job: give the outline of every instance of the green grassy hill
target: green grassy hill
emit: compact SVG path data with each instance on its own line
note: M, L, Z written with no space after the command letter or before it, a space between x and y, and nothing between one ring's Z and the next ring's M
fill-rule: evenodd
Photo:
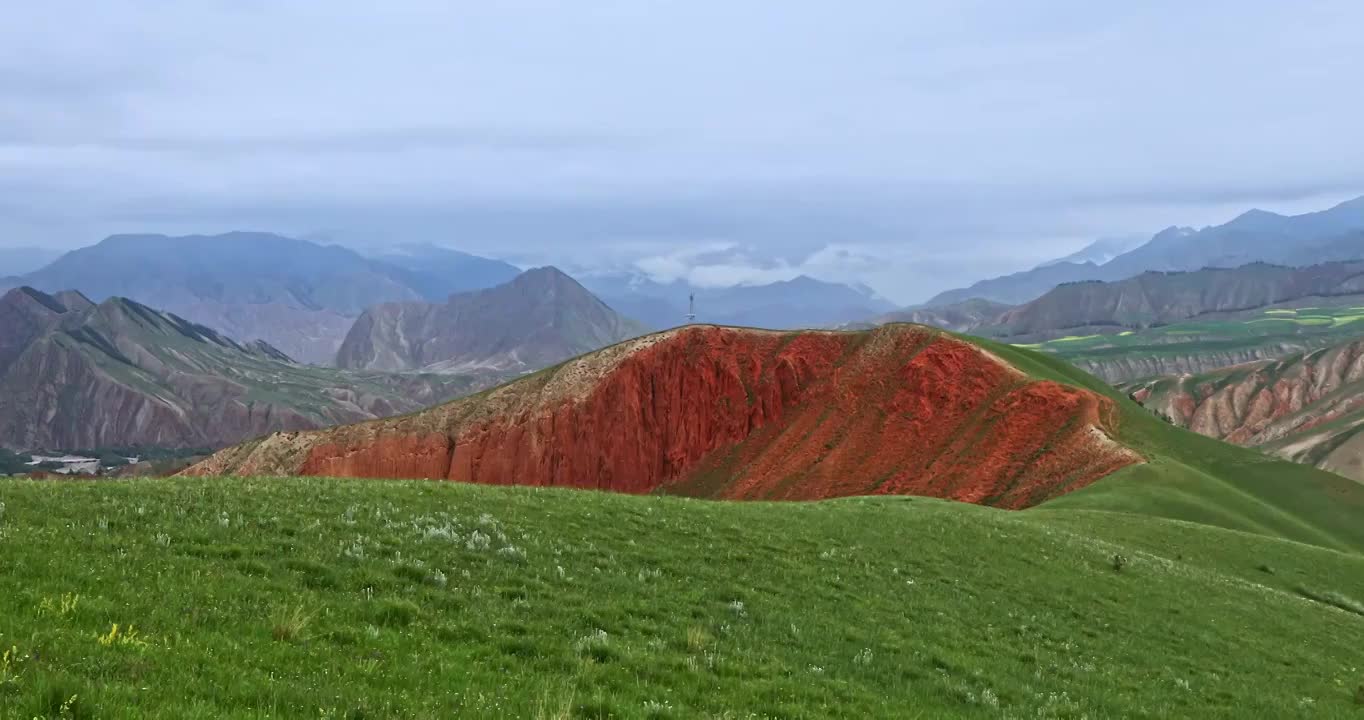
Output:
M1358 649L1364 638L1364 556L1185 522L1062 507L1012 512L926 499L885 498L806 503L732 503L423 482L175 479L122 483L8 483L3 490L0 645L13 650L0 667L0 718L84 717L94 718L349 717L1046 717L1358 717L1353 695L1364 677Z
M711 502L683 498L429 482L319 479L176 479L94 483L4 481L0 491L0 680L0 718L425 718L1226 717L1359 717L1364 690L1364 486L1170 427L1093 378L1050 356L982 340L982 346L1030 374L1086 387L1118 400L1120 438L1148 460L1032 510L1015 512L922 498L858 498L813 503Z

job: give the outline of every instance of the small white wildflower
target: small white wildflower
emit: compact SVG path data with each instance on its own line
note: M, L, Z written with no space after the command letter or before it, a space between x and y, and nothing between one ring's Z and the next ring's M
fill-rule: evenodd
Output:
M861 665L869 665L872 663L874 656L873 651L869 648L862 648L853 659L853 663Z
M447 577L441 570L437 569L432 571L430 578L432 583L438 587L445 588L449 579Z
M575 650L581 653L593 647L604 647L610 645L609 636L606 631L598 628L591 633L578 639L574 644Z
M745 604L740 600L735 599L728 604L728 608L737 616L742 617L746 615Z
M171 537L165 533L157 533L154 539L157 544L167 548L171 542Z
M561 579L566 577L566 572L562 565L556 565L556 571L558 575Z
M984 688L980 694L980 702L984 705L993 708L997 708L999 705L999 700L997 695L991 688Z
M344 556L358 560L363 560L367 554L364 545L364 539L358 537L348 545L343 543L342 548L342 552Z
M518 547L509 545L499 549L497 553L499 556L513 560L524 560L526 557L526 551Z
M230 515L225 511L221 511L218 520L220 526L224 528L228 528L231 524L231 520Z
M487 550L491 544L491 537L478 530L474 530L468 538L465 544L467 549L475 551Z
M442 526L434 526L426 528L423 534L423 538L428 541L437 540L451 542L459 542L459 536L450 525L444 525Z
M102 531L107 531L109 527L109 522L107 517L100 516L97 521L97 527Z

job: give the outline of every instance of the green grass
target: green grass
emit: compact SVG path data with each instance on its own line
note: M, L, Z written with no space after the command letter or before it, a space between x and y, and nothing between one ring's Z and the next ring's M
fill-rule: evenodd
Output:
M861 498L815 503L727 503L535 488L499 488L445 483L314 479L179 479L100 483L0 481L0 654L0 718L422 718L1227 717L1360 717L1353 697L1364 680L1364 485L1167 426L1099 380L1046 353L968 338L1034 377L1087 388L1114 399L1118 438L1147 460L1032 510L1013 512L922 498Z
M0 668L0 718L60 717L110 718L891 717L1359 717L1352 697L1363 677L1364 618L1349 609L1364 599L1364 556L1280 539L1140 515L1072 508L1058 503L1019 513L919 498L854 499L819 503L725 503L559 490L390 481L223 479L175 479L100 483L5 482L0 534L0 647L15 650Z
M1223 317L1191 320L1163 326L1107 334L1071 336L1030 343L1018 343L1017 347L1054 354L1076 364L1096 369L1105 365L1130 360L1173 358L1185 359L1199 355L1213 355L1258 349L1269 355L1279 353L1283 347L1308 350L1356 338L1364 334L1364 307L1336 307L1275 308L1235 314ZM1137 378L1124 376L1125 381Z
M1111 398L1118 410L1118 440L1139 452L1147 462L1122 469L1090 486L1051 501L1046 507L1115 511L1153 515L1280 537L1352 552L1364 552L1364 485L1311 467L1274 459L1257 451L1241 448L1169 425L1100 380L1051 355L968 337L1030 375L1089 389Z

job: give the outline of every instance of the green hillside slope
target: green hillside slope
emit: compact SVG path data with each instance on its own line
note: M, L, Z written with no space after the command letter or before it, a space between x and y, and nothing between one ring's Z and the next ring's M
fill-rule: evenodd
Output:
M1112 397L1122 410L1118 439L1143 454L1148 462L1123 469L1083 489L1052 500L1044 507L1109 510L1142 513L1276 536L1344 550L1364 551L1364 485L1337 475L1276 459L1171 426L1100 380L1050 355L975 338L968 338L1028 373L1087 388Z
M330 480L174 479L131 483L65 484L14 482L2 486L0 644L10 651L0 670L0 716L104 718L346 717L421 718L1228 717L1358 717L1354 694L1364 676L1357 651L1364 638L1364 556L1244 533L1139 515L1066 509L1012 512L926 499L885 498L806 503L735 503L444 483Z

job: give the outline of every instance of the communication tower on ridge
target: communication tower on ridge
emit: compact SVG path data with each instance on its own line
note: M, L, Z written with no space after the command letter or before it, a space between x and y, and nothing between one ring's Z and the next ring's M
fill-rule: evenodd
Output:
M687 316L688 324L694 324L696 316L694 305L694 292L689 295L689 308Z

